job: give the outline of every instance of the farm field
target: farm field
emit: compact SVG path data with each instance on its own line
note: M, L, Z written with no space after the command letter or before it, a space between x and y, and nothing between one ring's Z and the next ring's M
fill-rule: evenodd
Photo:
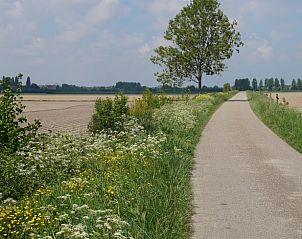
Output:
M97 99L100 98L113 98L116 96L113 94L22 94L24 102L25 101L56 101L77 102L93 102ZM135 99L140 97L142 95L136 94L138 95L127 95L129 101L133 101Z
M290 103L288 104L291 106L302 110L302 92L301 92L276 92L272 93L272 98L275 99L276 95L276 93L280 94L279 95L280 100L282 101L282 98L285 97L286 101Z
M31 123L35 119L39 119L42 124L41 132L58 131L66 131L74 133L87 133L87 126L91 118L93 112L95 100L99 98L114 98L114 95L101 95L81 94L77 95L71 94L56 95L40 94L23 94L23 103L26 107L24 114ZM135 99L140 97L140 95L128 95L129 103Z
M116 96L112 94L94 94L96 95L88 94L61 94L63 95L55 94L22 94L23 98L22 102L26 107L24 114L29 121L29 122L33 122L35 118L40 120L43 126L39 131L45 133L50 131L54 132L61 131L67 131L73 133L86 133L88 125L92 116L96 99L101 98L113 98ZM127 95L129 104L130 103L137 99L142 96L137 94L138 95ZM179 97L179 95L169 95L173 97Z

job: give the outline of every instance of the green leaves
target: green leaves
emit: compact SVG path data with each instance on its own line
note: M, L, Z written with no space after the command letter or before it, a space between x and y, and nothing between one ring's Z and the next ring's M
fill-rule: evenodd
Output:
M3 77L2 81L0 81L1 88L3 89L3 96L0 97L0 148L4 151L9 153L13 153L17 151L31 142L35 141L38 129L41 127L41 123L38 120L31 124L27 124L27 120L22 114L25 107L21 102L20 89L17 90L18 94L14 94L11 85L10 78ZM22 79L22 73L17 76L18 81Z
M174 19L170 20L168 27L163 37L170 42L170 46L161 46L155 49L155 55L151 57L151 61L163 68L163 71L155 74L159 82L170 85L181 85L184 81L189 80L198 83L200 88L203 74L211 75L215 74L219 74L226 68L223 60L230 59L234 51L239 52L239 49L242 45L240 33L235 30L237 23L236 21L230 22L228 18L219 8L219 4L217 0L193 0L190 4L185 7L178 13Z
M90 132L95 133L106 129L117 130L121 130L123 126L124 117L128 114L127 97L122 94L117 94L114 100L108 98L106 99L100 99L102 98L97 99L96 103L95 104L95 112L88 127L90 131Z

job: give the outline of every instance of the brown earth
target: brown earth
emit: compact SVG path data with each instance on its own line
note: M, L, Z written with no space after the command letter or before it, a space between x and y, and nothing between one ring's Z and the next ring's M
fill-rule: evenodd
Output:
M276 94L280 95L279 96L280 102L282 102L282 98L284 97L285 99L289 104L289 106L291 106L295 108L300 109L302 110L302 92L273 92L275 93L271 93L271 97L275 100L276 100Z
M46 132L53 131L51 132L64 131L74 133L87 134L87 128L93 113L95 101L98 98L114 98L114 95L88 95L82 94L76 95L72 94L68 95L59 95L37 94L24 94L22 102L26 107L24 114L31 123L35 119L39 119L41 122L43 127L41 128L40 132ZM135 99L140 97L142 95L128 95L129 103Z

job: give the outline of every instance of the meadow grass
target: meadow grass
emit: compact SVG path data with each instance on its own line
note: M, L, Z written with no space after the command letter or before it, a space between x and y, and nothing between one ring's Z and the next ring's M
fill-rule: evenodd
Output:
M27 148L13 157L24 157L20 162L16 159L9 169L1 168L3 174L10 178L17 177L17 181L3 181L2 184L6 184L7 191L1 191L3 198L0 205L0 238L42 238L46 239L71 238L189 238L192 209L192 196L190 180L193 164L192 158L202 130L212 114L223 102L235 93L219 93L199 96L194 100L189 99L166 104L155 110L152 114L152 127L147 131L136 118L130 117L124 124L123 131L103 131L88 137L83 137L65 134L56 135L43 141L41 147L33 148ZM2 170L7 170L6 175ZM23 188L27 190L18 190Z
M248 98L250 99L250 103L251 107L258 117L270 128L290 145L302 154L302 115L301 111L291 108L286 104L278 104L271 99L264 95L259 93L253 92L248 92Z

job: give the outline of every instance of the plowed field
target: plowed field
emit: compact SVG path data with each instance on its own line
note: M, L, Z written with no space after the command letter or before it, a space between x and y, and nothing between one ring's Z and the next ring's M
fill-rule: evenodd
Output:
M43 126L40 132L46 132L50 131L54 132L62 130L74 133L87 133L87 127L93 113L94 105L96 99L109 97L110 98L114 98L114 95L53 95L31 94L23 96L23 102L26 107L24 114L28 119L31 123L35 119L39 119ZM139 95L129 95L128 98L130 102L139 97Z

